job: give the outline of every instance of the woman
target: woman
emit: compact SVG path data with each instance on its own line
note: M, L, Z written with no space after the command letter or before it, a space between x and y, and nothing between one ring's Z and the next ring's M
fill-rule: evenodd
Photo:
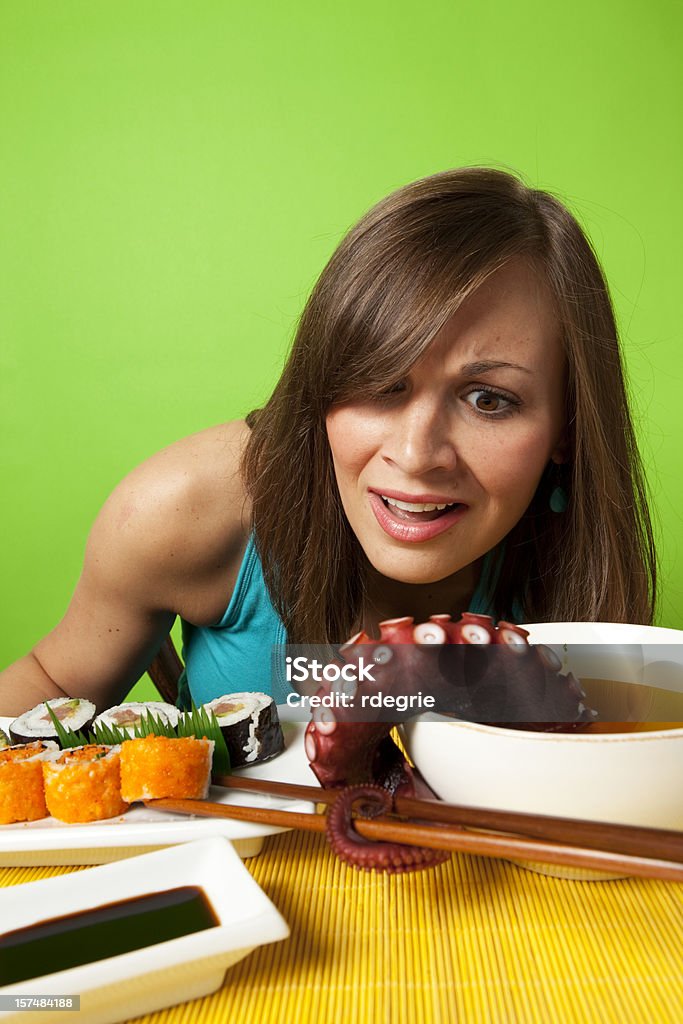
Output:
M108 499L90 534L83 572L65 617L53 631L0 676L0 712L10 715L63 692L90 698L100 707L116 703L150 663L177 614L183 618L187 675L184 695L198 702L231 691L269 688L272 643L341 641L362 627L375 635L378 621L395 616L474 610L519 620L653 621L656 561L643 477L630 419L613 310L597 260L574 218L557 200L498 170L467 168L438 174L402 188L372 209L339 245L309 298L286 369L266 407L246 418L179 441L132 472Z

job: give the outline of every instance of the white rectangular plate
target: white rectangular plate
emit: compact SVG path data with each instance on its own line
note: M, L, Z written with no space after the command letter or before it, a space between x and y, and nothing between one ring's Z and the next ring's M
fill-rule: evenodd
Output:
M241 857L255 856L259 851L265 836L286 830L278 827L224 819L190 818L135 805L122 816L94 823L66 824L49 817L38 821L0 826L0 866L26 866L72 864L98 864L131 856L153 849L212 836L222 836L230 840ZM317 785L317 780L309 767L303 748L304 724L284 721L282 725L285 738L285 751L272 759L251 768L237 770L234 774L279 781ZM208 798L224 803L312 812L312 803L212 787ZM0 718L0 727L6 731L11 719Z

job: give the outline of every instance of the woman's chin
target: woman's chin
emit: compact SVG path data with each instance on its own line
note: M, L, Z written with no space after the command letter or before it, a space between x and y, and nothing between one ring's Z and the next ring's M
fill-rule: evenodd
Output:
M403 559L395 557L368 557L371 567L380 575L386 579L402 584L414 586L420 586L434 584L451 577L467 566L458 564L446 566L441 560L440 564L418 562L414 556L409 559Z

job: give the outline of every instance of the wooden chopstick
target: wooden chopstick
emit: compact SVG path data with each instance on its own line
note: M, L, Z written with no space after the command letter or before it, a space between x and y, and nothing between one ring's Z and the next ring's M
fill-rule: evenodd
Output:
M595 870L646 878L683 882L683 865L666 860L632 856L604 850L589 849L516 836L479 833L444 824L430 825L399 821L388 816L371 820L356 818L353 825L360 835L371 840L402 843L483 856L542 862L567 867ZM219 817L324 833L326 827L325 815L301 813L269 808L246 807L202 800L156 799L143 802L150 808L185 814L209 817Z
M683 832L616 824L455 805L436 800L427 800L399 797L395 801L395 812L407 818L515 834L545 841L557 842L632 856L683 863ZM228 788L330 804L338 797L339 790L265 780L236 775L213 777L214 784Z

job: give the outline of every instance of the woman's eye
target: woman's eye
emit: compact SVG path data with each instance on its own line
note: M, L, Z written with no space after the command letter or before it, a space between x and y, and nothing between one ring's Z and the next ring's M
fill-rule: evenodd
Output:
M505 412L511 412L518 402L498 392L480 388L470 391L465 397L466 401L477 411L484 414L501 414Z

